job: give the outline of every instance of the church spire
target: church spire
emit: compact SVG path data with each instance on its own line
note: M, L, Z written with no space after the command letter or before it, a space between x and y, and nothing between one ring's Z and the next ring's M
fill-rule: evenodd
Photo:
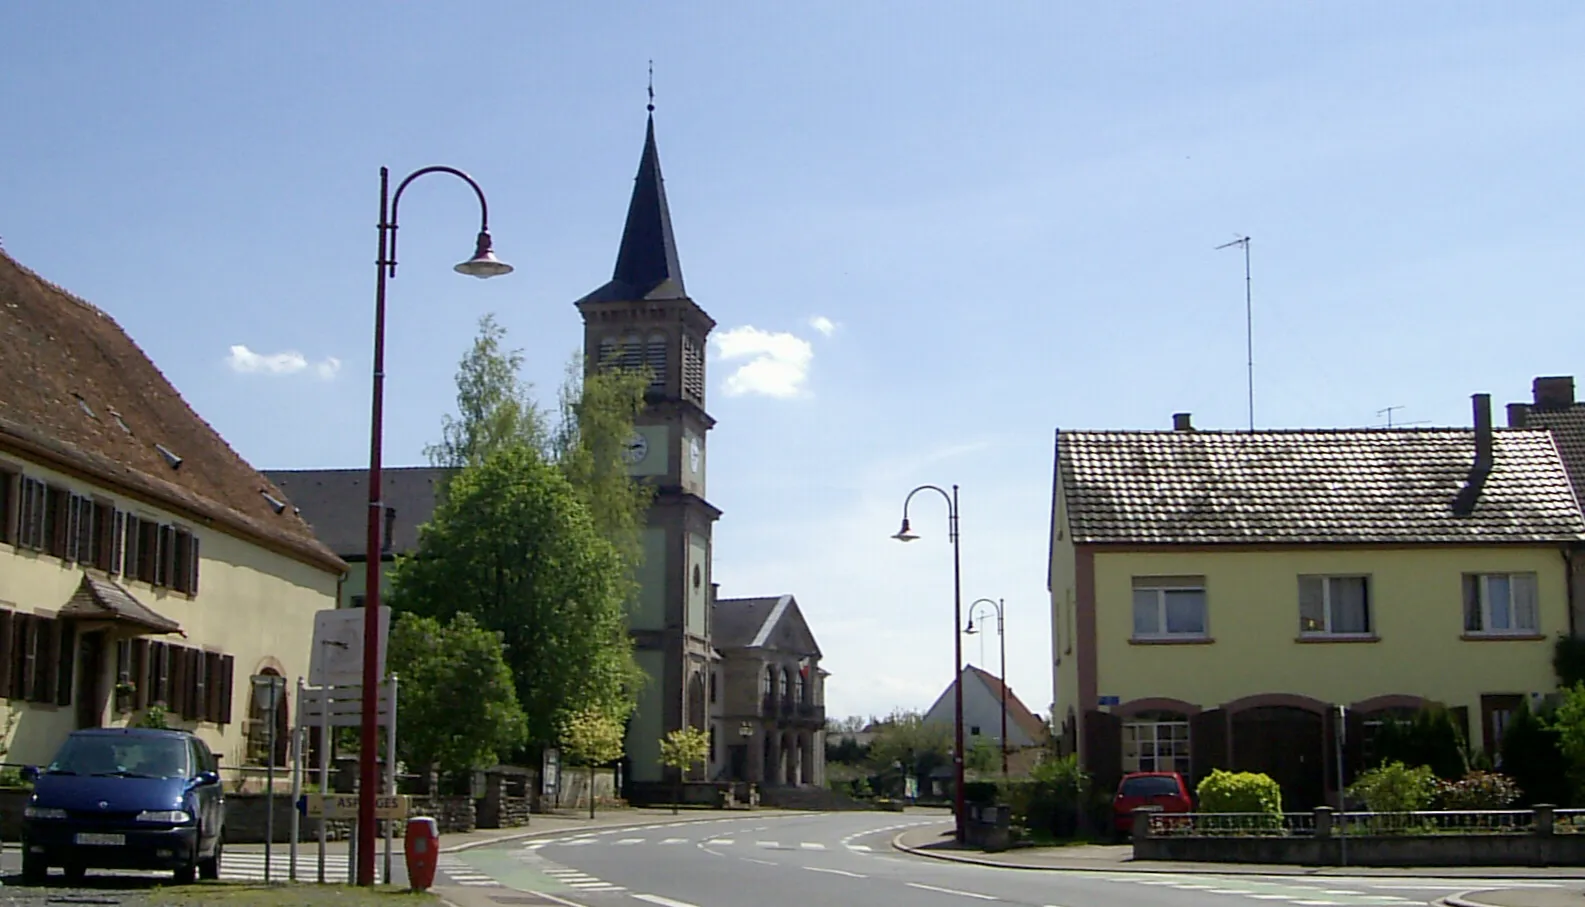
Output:
M654 131L653 107L650 103L645 142L635 181L612 281L630 287L635 299L677 298L686 295L669 212Z

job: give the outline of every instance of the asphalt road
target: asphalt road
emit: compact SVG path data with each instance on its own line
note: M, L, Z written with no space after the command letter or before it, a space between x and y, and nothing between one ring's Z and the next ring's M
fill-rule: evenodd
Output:
M881 813L836 813L773 818L756 817L579 834L485 848L447 856L441 868L464 866L475 874L466 886L471 896L508 895L510 890L547 892L567 903L589 907L634 907L641 902L667 907L930 907L964 907L979 902L1058 907L1250 907L1261 902L1306 907L1390 907L1419 904L1485 884L1476 879L1168 875L1119 872L1061 872L997 869L908 856L891 850L890 840L904 825L939 824L940 820ZM1562 887L1562 882L1506 880L1491 887Z

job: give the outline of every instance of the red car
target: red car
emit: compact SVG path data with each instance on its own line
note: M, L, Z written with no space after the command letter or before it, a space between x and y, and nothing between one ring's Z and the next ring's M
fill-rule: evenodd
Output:
M1193 807L1192 800L1182 775L1175 772L1138 772L1127 774L1122 778L1113 802L1114 830L1121 835L1132 834L1134 820L1133 811L1141 807L1155 812L1172 813L1190 813Z

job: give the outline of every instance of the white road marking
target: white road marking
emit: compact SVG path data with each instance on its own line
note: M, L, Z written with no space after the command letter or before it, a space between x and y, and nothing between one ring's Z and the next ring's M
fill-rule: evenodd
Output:
M1000 900L997 897L980 893L976 893L913 882L908 882L907 885L918 889L950 894L984 900Z
M664 907L698 907L696 905L681 901L675 900L657 895L637 893L629 893L634 898Z
M1255 899L1270 900L1289 900L1289 895L1273 894L1249 894L1248 896Z
M781 846L779 842L771 841L757 841L755 845L761 848L777 849Z
M736 842L732 839L715 839L704 842L707 846L731 846Z
M856 844L848 844L847 848L854 851L863 852L869 852L873 849L868 845Z
M749 862L761 865L773 866L780 865L772 861L768 861L751 858L742 858Z
M682 843L686 843L686 838L667 838L658 843L662 845L672 845Z
M626 838L615 841L615 845L630 845L643 843L646 840L643 838Z
M1326 905L1336 905L1344 902L1328 900L1293 900L1292 903L1306 907L1326 907Z
M866 878L867 876L861 874L838 869L810 866L804 866L807 870L856 878Z
M813 843L805 842L800 844L800 848L807 850L826 850L826 845L819 843Z

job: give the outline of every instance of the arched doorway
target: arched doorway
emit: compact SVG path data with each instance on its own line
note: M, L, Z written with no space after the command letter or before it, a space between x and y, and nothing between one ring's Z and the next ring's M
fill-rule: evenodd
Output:
M247 759L250 764L263 765L273 756L274 764L279 768L288 765L291 730L289 722L289 688L283 687L273 715L269 715L267 706L250 683L247 732ZM274 666L266 666L259 669L258 675L282 676ZM272 754L270 750L270 723L274 723L274 749Z
M1283 809L1297 811L1309 810L1324 803L1326 756L1324 752L1325 731L1321 712L1293 705L1269 705L1248 708L1232 715L1233 760L1236 770L1265 773L1281 786L1283 793Z

